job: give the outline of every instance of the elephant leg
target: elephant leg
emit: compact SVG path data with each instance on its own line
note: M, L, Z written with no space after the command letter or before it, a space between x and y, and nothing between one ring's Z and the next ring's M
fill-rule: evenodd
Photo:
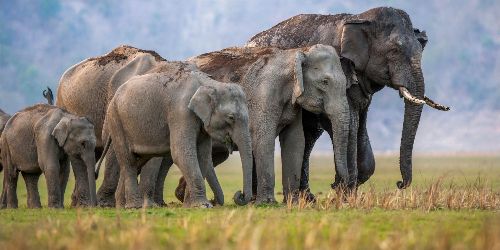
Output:
M274 155L275 137L277 129L277 125L272 122L274 121L262 121L256 120L254 124L260 124L252 129L252 141L255 159L258 182L256 199L255 204L277 203L274 194L275 183L274 160Z
M300 190L307 201L312 202L316 201L314 194L310 191L309 182L309 174L310 156L316 141L319 139L324 130L320 126L318 116L312 113L302 109L302 121L304 133L305 146L304 151L304 155L302 163L300 185Z
M252 176L252 188L253 196L251 200L252 201L254 202L256 199L257 195L258 179L257 174L257 170L255 160L255 156L253 156L254 160L253 158Z
M61 202L61 206L64 207L64 199L65 199L64 195L67 185L69 177L70 171L70 165L68 160L67 159L60 162L60 171L59 176L60 174L60 179Z
M297 201L299 192L301 170L305 144L301 113L299 116L294 122L290 124L279 134L279 138L281 149L282 171L282 179L284 199L285 203L290 197L295 202Z
M184 204L185 207L206 207L204 208L212 207L212 204L207 200L204 179L199 165L196 133L191 126L187 126L181 121L175 122L174 120L171 125L171 131L176 131L176 133L171 133L171 153L173 161L180 169L185 179L187 184L185 197Z
M179 179L178 184L175 190L175 196L179 201L184 202L185 195L186 191L186 188L187 184L185 179L182 175Z
M114 199L116 208L125 208L126 201L125 196L125 191L124 180L122 176L120 174L115 194L115 198Z
M166 206L166 204L163 197L164 187L165 180L169 170L173 163L172 159L169 155L168 157L163 157L158 174L158 175L155 186L154 198L154 202L160 206Z
M159 171L161 167L161 163L163 159L162 157L155 157L151 159L142 167L140 175L139 189L142 196L148 206L161 205L154 203L154 197L156 184L158 177Z
M115 193L117 189L118 183L120 176L120 167L115 154L113 147L110 147L106 157L104 176L102 183L97 193L97 199L99 207L115 207Z
M75 190L74 194L76 194L79 196L72 196L72 207L83 207L90 206L89 187L88 182L87 167L83 160L77 158L71 157L71 164L73 171L75 179ZM60 187L60 180L57 181L57 186ZM59 168L57 174L59 178Z
M6 186L6 180L4 175L4 179L2 183L2 192L0 196L0 209L2 209L6 208L7 204L7 198L6 191L7 193Z
M59 176L60 167L58 162L56 163L50 163L45 165L44 172L46 181L48 196L48 208L62 208L61 197L60 174ZM81 190L78 190L79 194L81 194Z
M119 163L120 169L120 177L119 182L121 181L125 196L125 208L141 208L143 205L143 197L139 191L138 176L138 170L140 166L133 158L133 156L125 152L118 152L116 149L115 152Z
M361 114L359 124L358 144L357 145L358 155L357 159L358 171L358 176L357 180L359 186L360 185L367 181L373 174L375 170L375 160L374 156L370 142L366 126L367 114L366 111Z
M220 151L216 152L212 151L212 159L214 168L225 161L229 156L229 152L227 151ZM178 185L175 190L175 195L178 200L182 202L184 201L185 192L186 184L184 177L180 177ZM256 194L256 190L254 190L254 194Z
M38 188L38 182L40 174L30 174L23 172L22 171L22 175L26 185L27 193L27 204L28 208L41 208L41 204L40 199Z
M4 174L4 182L6 183L5 188L6 188L6 192L7 208L18 208L17 187L18 178L19 172L14 169L12 169L13 173L11 173L6 169L5 173Z

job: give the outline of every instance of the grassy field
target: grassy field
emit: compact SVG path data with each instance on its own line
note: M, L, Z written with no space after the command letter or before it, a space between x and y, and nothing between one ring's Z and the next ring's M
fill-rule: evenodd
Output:
M18 191L20 210L0 210L0 249L144 249L167 248L190 249L434 249L500 249L500 156L417 156L414 162L414 175L412 187L403 191L396 190L395 182L400 179L397 156L377 156L377 169L373 177L358 190L358 195L342 199L328 188L333 178L332 158L328 156L314 156L311 163L311 188L319 198L319 202L311 204L302 201L297 204L286 204L258 207L254 206L238 207L231 200L233 193L241 188L242 182L239 159L234 156L216 170L226 195L226 206L210 209L183 209L172 194L180 174L176 167L170 171L165 188L166 201L170 204L165 208L130 210L102 209L74 209L54 210L45 208L37 210L26 209L26 194L23 181L19 182ZM276 159L277 169L276 198L282 201L281 188L280 160ZM40 178L40 186L43 206L47 203L44 179ZM71 182L66 193L66 202L68 205L73 182Z

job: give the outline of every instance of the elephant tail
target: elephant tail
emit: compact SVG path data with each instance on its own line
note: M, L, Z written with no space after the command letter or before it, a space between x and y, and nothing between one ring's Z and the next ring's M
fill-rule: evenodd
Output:
M108 136L106 142L103 152L97 164L95 171L95 177L97 180L100 169L102 163L107 153L108 152L112 142L111 136Z
M50 87L46 87L48 88L45 90L43 90L43 96L47 99L47 103L50 105L53 105L54 103L54 99L52 89L51 91Z

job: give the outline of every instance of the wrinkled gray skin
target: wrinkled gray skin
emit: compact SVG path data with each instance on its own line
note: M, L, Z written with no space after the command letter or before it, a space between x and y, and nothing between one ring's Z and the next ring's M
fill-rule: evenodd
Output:
M165 60L155 52L138 49L130 46L123 45L116 48L106 55L87 59L69 68L62 76L58 86L56 105L78 115L87 117L95 126L95 134L97 135L96 158L100 158L104 146L101 137L106 110L109 102L118 88L129 79L135 76L144 74L164 64ZM119 178L119 167L115 156L112 150L107 155L105 165L104 180L97 193L98 205L104 207L115 207L115 192ZM150 183L163 183L164 180L156 180L158 167L151 167L152 173L148 173L148 178L143 178L140 183L141 192L155 198L155 202L159 205L164 205L163 196L163 185L159 190L154 189L155 185ZM157 165L161 163L164 169L172 163L166 159L153 159L147 165ZM73 197L79 196L74 192ZM153 189L144 188L153 186Z
M5 126L5 125L10 118L11 116L0 109L0 137L1 137L3 130ZM2 171L3 167L1 161L1 155L0 157L0 172Z
M196 69L193 65L179 62L171 62L166 64L155 72L132 78L121 86L116 92L108 107L104 125L103 138L113 147L120 166L120 175L118 190L125 189L125 208L135 208L152 205L152 201L140 194L137 181L137 172L148 160L155 156L164 156L171 159L178 166L186 180L188 189L184 198L184 207L210 207L213 205L207 200L203 177L206 176L210 186L214 191L217 203L223 204L223 193L216 177L212 162L212 138L219 142L226 142L228 148L234 142L240 151L244 176L244 193L238 192L236 198L247 204L252 196L252 148L248 123L248 113L245 94L239 85L218 82ZM117 205L120 205L120 197L117 191Z
M275 178L274 173L274 152L275 138L279 136L281 148L283 172L283 187L285 199L291 195L295 196L299 188L300 171L304 149L304 138L302 124L302 108L317 114L323 114L330 118L336 141L337 147L335 151L335 161L343 177L347 178L346 160L349 118L348 105L346 94L346 80L342 71L338 55L331 46L318 45L298 49L282 50L274 48L231 48L220 51L204 54L190 59L202 71L210 75L216 80L224 82L237 82L243 89L246 95L249 109L250 127L257 178L257 190L256 203L271 203L276 202L274 195ZM224 159L213 158L219 162ZM214 149L217 153L223 151Z
M0 140L1 156L5 170L3 195L6 199L2 201L2 207L17 208L18 204L16 191L18 175L20 171L26 183L26 188L28 192L28 208L41 208L37 185L40 174L45 174L48 192L48 206L52 208L62 208L64 203L64 194L69 174L69 161L73 164L76 181L76 188L80 195L77 199L77 206L96 206L95 181L93 171L95 164L94 150L96 139L94 132L94 126L85 118L76 116L66 112L54 106L43 104L39 104L17 112L7 123ZM82 169L75 166L82 166Z
M349 143L349 166L350 184L362 184L374 173L375 163L372 150L366 128L367 111L373 94L386 86L398 90L403 86L415 97L423 100L425 87L421 64L422 51L427 41L426 33L413 28L410 18L404 11L398 9L382 7L372 9L357 15L346 14L330 15L318 15L314 14L298 15L282 22L271 28L256 35L248 42L247 46L274 46L282 48L294 48L316 44L327 44L333 46L341 57L343 68L351 87L347 91L349 97L351 116ZM400 168L403 180L397 183L398 188L407 188L412 182L412 149L422 110L422 105L417 105L405 99L405 110L400 151ZM315 142L325 128L334 140L335 136L329 129L328 120L321 116L315 116L309 113L305 113L303 123L305 129L306 143L302 171L301 190L308 191L309 156ZM338 165L337 170L337 176L334 185L339 184ZM333 140L334 147L340 147Z

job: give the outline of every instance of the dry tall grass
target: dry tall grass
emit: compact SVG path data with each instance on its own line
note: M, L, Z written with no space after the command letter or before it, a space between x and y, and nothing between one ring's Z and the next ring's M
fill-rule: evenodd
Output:
M251 206L244 208L217 208L210 210L184 210L183 216L173 218L168 214L161 216L153 214L163 209L119 210L107 210L114 212L112 216L99 215L90 210L76 210L76 219L67 221L48 218L39 224L16 228L10 236L0 236L0 249L200 249L452 249L500 249L500 217L492 215L482 222L478 229L466 233L458 239L453 230L454 223L443 223L443 228L439 228L439 223L429 224L429 228L406 225L413 220L426 219L426 215L438 220L441 215L434 214L441 211L443 216L448 216L448 212L457 212L500 211L500 194L481 181L464 187L458 187L453 185L443 186L441 178L431 185L425 188L411 188L407 190L395 190L377 191L373 188L345 197L341 193L332 192L322 197L314 204L301 199L297 202L278 206L262 207ZM374 229L371 221L362 219L364 213L373 213L382 215L395 210L401 221L401 228L384 231L383 222ZM348 223L343 221L342 213L357 213L358 219L353 219ZM125 219L121 217L132 212L136 217ZM181 208L162 208L175 212ZM335 221L332 215L340 216ZM408 211L408 220L404 219Z

